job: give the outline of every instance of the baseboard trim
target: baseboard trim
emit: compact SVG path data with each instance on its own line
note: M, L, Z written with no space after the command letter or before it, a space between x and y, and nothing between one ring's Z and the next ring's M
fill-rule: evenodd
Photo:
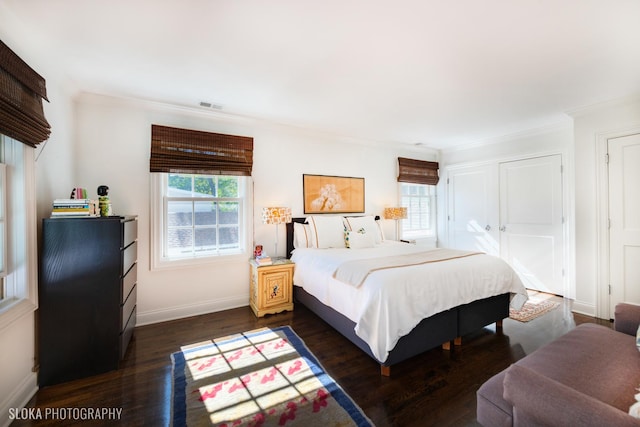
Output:
M15 410L24 408L31 398L35 395L38 390L37 379L37 373L30 373L22 382L5 400L0 406L0 427L8 427L13 421L15 417Z
M136 320L136 326L141 326L189 317L221 311L245 306L249 306L248 295L237 297L206 301L199 303L166 308L167 309L154 310L138 313Z
M596 309L595 305L591 304L581 303L577 301L574 300L573 302L571 311L588 316L594 317L598 317L596 315Z

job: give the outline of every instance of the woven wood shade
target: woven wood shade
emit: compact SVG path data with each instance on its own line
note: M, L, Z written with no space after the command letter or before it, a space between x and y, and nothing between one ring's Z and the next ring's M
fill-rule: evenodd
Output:
M439 166L438 162L432 162L398 157L399 171L398 182L416 183L419 184L436 185L439 181L439 177L438 172Z
M168 127L156 125L152 125L150 172L179 173L186 173L216 175L239 175L250 176L252 172L253 154L253 138Z
M50 126L44 115L42 100L47 100L45 80L31 68L4 43L0 40L0 132L10 137L33 147L47 139L50 134Z

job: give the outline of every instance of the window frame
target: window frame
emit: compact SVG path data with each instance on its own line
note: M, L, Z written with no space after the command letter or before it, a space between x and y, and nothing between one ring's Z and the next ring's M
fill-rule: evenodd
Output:
M399 239L408 240L426 240L432 242L437 242L437 236L436 211L437 208L436 201L436 185L405 182L399 182L400 206L407 208L407 219L400 220L401 222ZM405 199L407 197L422 199L426 199L429 207L429 216L428 220L429 224L428 228L420 228L407 230L406 225L410 220L413 213L411 207L411 203L407 203ZM427 195L423 196L419 195L415 196L405 196L404 186L417 187L425 187L427 190Z
M151 173L151 222L151 270L157 270L202 265L233 260L245 260L248 246L246 242L249 228L249 217L248 213L251 187L249 176L242 176L228 175L239 179L239 197L235 198L223 197L171 197L167 196L168 182L169 173L159 172L161 173ZM211 201L222 202L231 201L239 203L238 239L239 249L221 250L217 249L215 253L199 254L194 254L182 257L173 257L167 256L167 241L165 237L167 232L168 201ZM219 177L224 175L186 174Z
M37 309L37 251L35 170L34 149L12 138L0 134L0 162L5 163L6 173L5 177L6 253L5 297L0 303L0 332L5 328L24 315Z

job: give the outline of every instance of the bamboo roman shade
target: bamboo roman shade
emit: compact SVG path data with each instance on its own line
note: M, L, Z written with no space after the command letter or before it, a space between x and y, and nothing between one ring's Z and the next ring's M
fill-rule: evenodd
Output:
M439 180L438 170L439 166L438 162L432 162L398 157L398 161L399 169L398 182L416 183L419 184L436 185Z
M253 156L253 138L169 127L156 125L152 125L150 172L179 173L185 173L215 175L239 175L250 176L252 172Z
M50 126L44 115L42 99L47 100L45 80L30 67L5 44L0 40L0 133L33 147L49 138L50 132Z

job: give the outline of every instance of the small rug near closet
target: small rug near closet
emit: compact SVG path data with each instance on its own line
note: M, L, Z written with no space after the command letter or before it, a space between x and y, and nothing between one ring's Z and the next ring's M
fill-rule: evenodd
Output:
M173 370L172 421L173 426L321 426L373 426L371 422L357 405L324 370L304 343L288 325L274 329L264 328L182 347L182 351L172 354Z
M548 300L543 300L539 302L526 302L520 310L516 310L510 307L510 311L509 318L517 320L521 322L527 322L539 317L548 312L555 309L560 305L559 302L556 302Z

